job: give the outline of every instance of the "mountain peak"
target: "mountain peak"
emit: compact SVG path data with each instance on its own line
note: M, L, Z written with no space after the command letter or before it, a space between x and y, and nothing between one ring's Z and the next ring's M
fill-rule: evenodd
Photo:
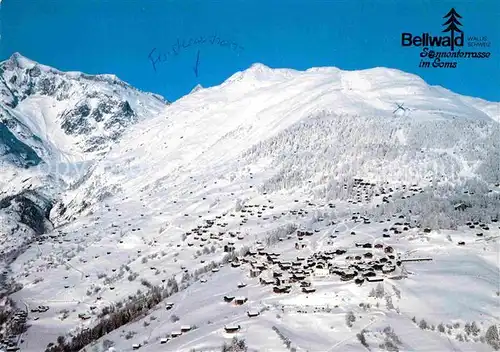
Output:
M190 94L194 93L200 90L204 89L204 88L201 84L197 84L191 91Z
M272 68L261 63L254 63L246 70L237 72L227 79L223 84L227 84L233 82L243 81L268 82L272 82L281 81L292 78L297 75L299 71L292 69L276 68Z
M31 68L36 65L38 63L24 56L18 52L14 52L11 56L5 63L10 66L10 65L18 68L23 69Z
M273 69L266 65L261 63L254 63L245 71L250 72L259 72L272 71Z

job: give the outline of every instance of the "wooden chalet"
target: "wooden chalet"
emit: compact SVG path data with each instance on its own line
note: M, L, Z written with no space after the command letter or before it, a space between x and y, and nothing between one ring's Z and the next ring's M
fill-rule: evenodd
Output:
M283 273L280 271L273 271L272 277L274 278L278 278L283 276Z
M291 266L291 262L282 262L278 264L280 265L279 266L281 270L285 271L290 269L292 265Z
M317 290L315 288L311 287L302 287L302 292L305 293L313 293Z
M183 333L190 331L193 328L189 325L183 325L182 327L181 325L180 331Z
M303 273L299 273L297 272L292 274L291 280L295 281L295 282L304 280L306 277L307 276Z
M269 264L275 264L279 263L279 260L273 256L269 255L268 254L266 259Z
M276 293L289 293L291 289L291 286L289 285L285 286L274 286L273 288L273 292Z
M357 276L358 272L352 269L347 269L341 273L341 280L344 281L348 281L353 279Z
M266 264L264 263L255 263L257 264L252 264L252 265L254 268L259 270L262 271L266 270L268 268Z
M355 278L354 282L356 283L354 284L361 285L364 283L365 279L363 278L358 277L356 278Z
M269 285L274 283L274 280L272 279L266 278L262 278L261 276L260 281L260 283L264 285Z
M284 276L276 277L274 283L276 286L280 286L285 285L289 283L290 283L290 278L286 275Z
M242 305L246 303L248 299L245 297L241 297L243 296L234 298L234 304L237 305Z
M300 283L300 287L310 287L311 285L311 283L307 281L303 281L301 282Z
M171 337L174 338L182 335L182 332L180 331L172 331L170 334Z
M225 295L223 298L225 302L229 302L228 303L233 301L235 297L233 296L229 296Z
M247 311L247 316L250 317L256 317L260 315L260 312L258 311Z
M239 331L241 327L239 326L241 325L226 325L224 328L225 332L228 333L235 333Z

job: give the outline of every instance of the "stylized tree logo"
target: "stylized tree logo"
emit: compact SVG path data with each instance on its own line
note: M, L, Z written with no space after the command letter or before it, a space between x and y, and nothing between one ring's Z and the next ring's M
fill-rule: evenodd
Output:
M453 8L442 18L448 18L448 20L442 25L444 26L448 26L441 32L451 32L451 49L453 52L455 43L454 42L455 36L455 32L460 32L461 34L462 30L457 26L462 26L458 19L463 17L458 14L454 8Z

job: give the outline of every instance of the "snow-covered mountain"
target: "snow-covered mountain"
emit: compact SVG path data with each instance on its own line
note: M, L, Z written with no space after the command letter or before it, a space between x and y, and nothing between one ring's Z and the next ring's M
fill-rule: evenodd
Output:
M13 250L38 234L48 219L41 219L39 215L50 209L51 204L67 187L81 179L98 159L102 157L131 125L160 113L169 103L157 95L139 91L112 75L89 75L78 72L63 72L35 62L15 53L7 60L0 63L0 204L0 234L9 244L5 249ZM43 204L38 211L29 198L39 200ZM14 203L24 205L19 208Z
M141 92L112 75L89 75L79 72L63 72L35 62L16 53L0 64L0 93L1 147L3 159L24 166L38 165L42 161L60 174L64 174L62 165L73 165L85 161L91 161L104 152L119 138L128 127L139 121L157 114L168 104L162 97L153 94Z
M164 197L170 197L173 185L193 176L204 178L216 176L231 183L246 176L248 169L263 180L260 189L267 191L290 190L305 187L306 192L324 192L328 185L342 178L365 177L378 181L396 180L414 183L435 177L453 182L476 175L488 182L500 182L500 132L498 126L498 104L462 97L442 88L429 86L418 77L395 70L379 68L362 71L343 71L333 68L317 68L302 72L291 70L274 70L257 63L244 72L236 73L220 86L207 89L188 95L169 107L162 116L134 126L98 166L84 184L65 198L79 212L83 205L99 204L104 195L130 196L127 190L143 189L153 193L166 192Z
M28 191L0 202L11 223L22 223L21 214L33 212L49 219L38 235L11 259L2 279L18 307L28 309L29 330L17 333L22 351L54 351L94 349L102 351L217 351L234 336L245 339L248 351L437 351L490 351L494 345L500 289L499 273L500 163L500 104L455 94L441 87L430 86L419 77L396 70L383 68L347 72L336 68L313 68L306 71L272 69L259 63L228 78L221 86L199 89L168 105L106 75L88 80L83 74L63 74L15 55L7 67L25 67L14 81L31 81L29 70L38 65L41 73L55 77L53 86L68 85L58 93L26 95L27 85L14 86L12 73L2 74L8 85L3 106L22 123L4 129L18 140L10 148L11 179L22 185L25 170L17 166L44 162L49 155L70 164L90 161L85 173L73 177L71 187L59 186L48 205ZM37 113L42 96L55 106L48 123ZM99 84L98 93L83 93L82 82ZM243 343L236 342L225 351L244 351ZM100 107L101 99L113 101L111 110ZM39 78L33 89L46 92ZM0 243L7 252L8 233ZM70 97L72 89L84 97ZM94 119L102 111L102 122ZM33 149L40 160L28 153Z

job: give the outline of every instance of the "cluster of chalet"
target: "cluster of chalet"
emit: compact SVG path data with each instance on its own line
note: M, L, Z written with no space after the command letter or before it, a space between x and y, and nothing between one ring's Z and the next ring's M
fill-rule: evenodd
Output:
M312 274L312 270L304 269L305 257L299 257L294 261L284 261L280 260L281 253L265 251L264 246L260 245L256 250L250 250L242 257L235 258L231 262L231 267L238 267L244 263L249 264L250 268L250 277L254 278L259 277L260 282L265 285L274 285L273 291L277 293L290 292L292 283L299 283L305 292L313 292L310 283L305 280ZM224 297L225 302L233 302L238 305L237 298L231 296ZM268 270L272 273L268 279L260 275Z
M315 291L309 280L312 277L323 277L337 275L344 281L354 280L356 284L362 284L365 280L370 282L383 280L383 274L389 274L395 271L397 266L400 266L402 262L393 247L381 244L357 243L356 255L345 255L348 250L340 248L324 252L318 252L308 257L298 256L293 260L283 260L280 253L267 250L261 245L254 250L250 250L242 257L237 257L231 261L231 266L236 268L245 263L250 267L249 276L254 278L259 277L260 284L271 285L274 293L287 293L291 291L293 283L299 286L304 293L311 293ZM234 296L225 296L224 301L239 304ZM298 231L299 236L306 236L311 232Z
M425 191L416 184L408 185L404 184L399 187L390 187L382 185L377 187L375 183L365 181L361 178L354 178L352 186L352 190L356 191L355 198L347 200L349 203L354 204L368 203L372 201L374 197L382 197L382 203L389 203L391 198L393 197L392 193L399 191L406 192L408 195L400 197L403 199L409 198L416 195L418 193L422 193ZM347 191L349 186L345 183L342 188Z
M338 275L342 281L348 281L353 280L357 284L362 284L365 280L371 282L384 280L381 274L389 274L395 271L397 266L401 266L401 261L397 258L393 247L381 244L361 243L357 243L356 247L367 250L353 255L348 255L343 258L338 258L348 251L340 249L325 252L315 253L308 259L308 263L313 266L314 270L313 275L317 277L323 277L331 275Z
M245 204L238 211L230 213L225 213L205 221L204 225L199 225L184 234L188 239L188 247L196 246L203 247L212 240L219 241L226 241L224 248L224 252L231 252L235 250L235 246L236 240L244 240L245 234L238 231L230 232L225 232L224 228L228 226L228 222L221 220L227 216L235 218L239 218L240 226L246 224L250 217L256 217L265 220L271 219L275 220L288 214L299 216L306 216L308 212L305 207L297 210L284 211L280 214L266 215L266 211L274 209L274 205L269 204ZM388 184L380 185L356 177L351 187L356 191L356 198L348 202L355 203L369 202L375 197L382 197L382 202L389 203L392 198L394 192L404 192L406 195L401 196L401 199L409 198L425 191L416 184L409 185L403 184L399 186L390 187ZM389 229L384 229L383 237L387 238L391 236L389 232L391 231L395 234L400 234L405 231L407 231L412 227L409 222L397 222ZM302 231L297 233L298 240L295 244L295 248L299 250L307 247L303 237L314 235L312 231ZM351 219L355 222L362 222L366 224L370 224L370 219L362 216L358 213L354 213ZM317 206L311 202L306 200L307 206L313 207ZM480 224L478 223L469 223L471 228ZM209 230L215 226L219 227L218 231ZM335 208L334 204L328 202L328 207ZM348 184L342 185L346 191L349 187ZM298 204L298 198L293 201ZM353 232L350 234L354 235L357 233ZM267 200L270 204L272 200ZM458 245L466 244L462 242ZM326 206L325 203L320 206ZM186 217L190 214L184 214ZM403 219L404 215L399 217ZM182 246L178 243L178 247ZM330 236L334 238L337 236Z
M385 247L381 244L377 244L373 247L376 249L382 250L385 255L375 258L376 255L371 251L367 251L360 255L349 255L345 257L345 261L346 265L340 266L333 264L329 267L330 273L339 275L343 281L354 280L355 283L361 285L365 280L369 282L382 281L384 277L379 274L390 274L396 270L396 266L400 266L402 262L395 257L394 250L390 245ZM372 248L370 243L357 245L365 249Z
M372 190L377 185L374 183L366 182L360 178L354 178L353 189L357 190L356 191L356 195L355 200L351 199L347 201L352 204L363 203L363 202L367 203L371 201L373 192ZM347 190L348 189L348 185L344 184L342 189Z
M486 224L478 222L479 221L476 221L472 222L467 222L466 225L470 227L469 228L473 229L477 227L478 227L483 230L487 231L490 230L489 226L486 225ZM498 219L492 219L492 222L498 222Z
M220 229L223 229L228 226L228 222L222 221L223 217L229 216L234 217L239 216L241 218L240 222L240 226L244 225L248 220L250 216L256 216L268 221L269 217L263 215L264 211L275 208L273 205L248 204L243 206L240 210L240 214L232 213L231 214L225 213L214 218L205 220L203 224L191 229L191 230L184 233L188 241L188 246L192 247L196 245L203 248L210 240L219 241L224 241L227 237L235 239L233 240L229 240L224 246L224 252L231 252L235 250L235 240L243 240L246 235L238 231L220 231ZM214 226L219 227L219 231L214 231L213 230ZM189 216L189 214L184 214L185 216ZM182 245L178 244L178 248Z
M200 247L204 247L206 243L210 240L215 240L220 241L224 240L225 232L209 233L209 230L215 225L221 228L227 227L228 223L226 222L218 222L223 217L217 216L215 220L213 219L209 219L205 220L205 224L197 226L184 234L186 237L188 242L187 243L190 247L195 245L195 241L198 241L197 245ZM241 234L232 234L231 232L231 237L235 237ZM243 237L239 238L243 240ZM180 244L177 245L180 247Z
M230 213L226 213L216 216L212 219L204 220L204 224L198 226L184 233L189 247L195 246L204 247L210 240L223 241L229 237L229 239L224 246L224 252L231 252L235 250L235 240L244 240L245 234L238 231L224 231L224 228L228 226L228 222L224 222L223 219L229 216L234 218L238 217L240 222L239 225L242 226L252 217L260 218L263 220L278 220L281 216L290 215L305 217L310 212L303 208L296 210L291 210L271 215L266 215L266 211L274 210L274 205L268 204L245 204L238 211ZM305 203L310 207L315 207L318 205L306 200ZM335 204L329 203L320 206L327 206L334 209ZM213 231L215 226L219 227L218 231ZM293 201L298 204L298 198ZM273 203L269 199L268 203ZM189 214L184 214L184 216L189 216ZM182 246L178 243L178 247Z

